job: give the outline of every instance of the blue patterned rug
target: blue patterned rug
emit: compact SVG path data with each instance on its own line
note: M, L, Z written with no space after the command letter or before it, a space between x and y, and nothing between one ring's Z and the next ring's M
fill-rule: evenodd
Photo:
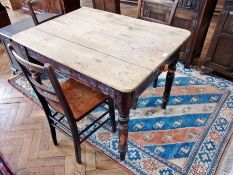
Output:
M163 111L160 107L165 81L165 73L159 77L158 86L156 89L149 87L141 96L136 110L131 110L129 128L129 132L128 153L125 161L119 161L118 146L118 134L112 134L107 128L101 128L87 141L120 164L124 168L133 174L156 175L197 175L205 175L203 174L213 175L219 162L225 147L233 131L232 127L233 123L233 83L217 77L204 75L200 75L199 71L195 69L185 69L182 64L178 63L176 76L171 94L171 97L167 109ZM29 97L36 101L35 96L24 77L10 79L11 84ZM65 79L63 75L59 74L58 76L61 82ZM102 110L95 111L94 115Z

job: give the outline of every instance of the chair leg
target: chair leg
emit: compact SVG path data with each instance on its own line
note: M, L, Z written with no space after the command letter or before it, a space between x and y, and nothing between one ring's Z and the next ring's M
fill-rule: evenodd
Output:
M115 108L114 101L111 99L108 100L109 109L109 113L111 121L112 128L112 132L115 133L116 132L116 128L115 113Z
M50 129L52 138L54 145L58 145L57 140L56 134L56 130L54 126L52 126L53 121L47 116L47 117L49 124Z
M76 122L68 119L68 121L70 128L74 144L75 154L76 158L76 162L79 164L82 164L81 157L81 148L80 137L79 132L77 127Z
M81 157L81 144L78 142L80 141L74 140L74 145L75 151L76 161L78 164L82 164Z
M52 119L50 119L51 113L51 112L48 106L44 104L46 104L46 101L45 100L40 98L40 96L38 96L42 105L44 109L44 111L46 115L49 125L51 133L52 138L54 145L58 145L57 140L56 134L56 130L54 126L51 125L54 123Z
M58 145L57 140L56 134L56 130L50 123L49 126L50 124L50 129L52 138L54 145Z

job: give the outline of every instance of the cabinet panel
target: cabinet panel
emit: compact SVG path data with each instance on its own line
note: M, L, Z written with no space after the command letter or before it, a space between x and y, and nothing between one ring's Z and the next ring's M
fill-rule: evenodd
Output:
M233 79L233 0L225 0L225 3L224 8L220 15L219 20L216 27L207 55L207 59L203 67L203 72L206 72L215 71L225 75Z
M223 32L229 34L233 34L233 12L229 13L226 21L223 28Z
M229 66L233 60L233 39L223 38L219 38L219 40L216 46L216 48L213 54L211 61L212 62L219 65L226 67L230 67Z
M107 11L120 14L120 0L92 0L94 8Z

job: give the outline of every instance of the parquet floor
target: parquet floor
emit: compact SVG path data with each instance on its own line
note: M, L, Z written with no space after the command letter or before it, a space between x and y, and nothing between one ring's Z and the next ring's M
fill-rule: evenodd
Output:
M72 175L76 174L79 175L91 175L106 174L110 175L119 174L123 175L128 174L109 158L108 158L91 146L86 143L82 144L82 155L83 165L76 164L72 142L65 138L62 134L58 134L59 146L54 146L50 137L50 133L44 112L37 106L26 98L20 93L8 84L7 79L11 77L10 66L8 59L3 49L2 45L0 45L0 150L4 155L15 172L20 175L64 175Z

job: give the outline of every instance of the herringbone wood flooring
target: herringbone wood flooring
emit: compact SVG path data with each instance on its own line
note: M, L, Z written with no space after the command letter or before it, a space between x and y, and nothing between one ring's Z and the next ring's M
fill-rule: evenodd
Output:
M38 174L43 175L65 175L83 174L91 175L106 174L110 175L113 174L122 174L120 175L128 174L109 158L108 158L93 147L86 143L82 144L82 155L83 165L76 164L72 142L67 139L61 134L58 133L59 146L54 146L50 137L50 133L44 112L36 105L27 99L19 92L10 86L6 80L12 76L10 69L10 64L1 44L0 47L0 134L0 150L4 155L12 168L18 175L27 175L31 174L36 175Z

